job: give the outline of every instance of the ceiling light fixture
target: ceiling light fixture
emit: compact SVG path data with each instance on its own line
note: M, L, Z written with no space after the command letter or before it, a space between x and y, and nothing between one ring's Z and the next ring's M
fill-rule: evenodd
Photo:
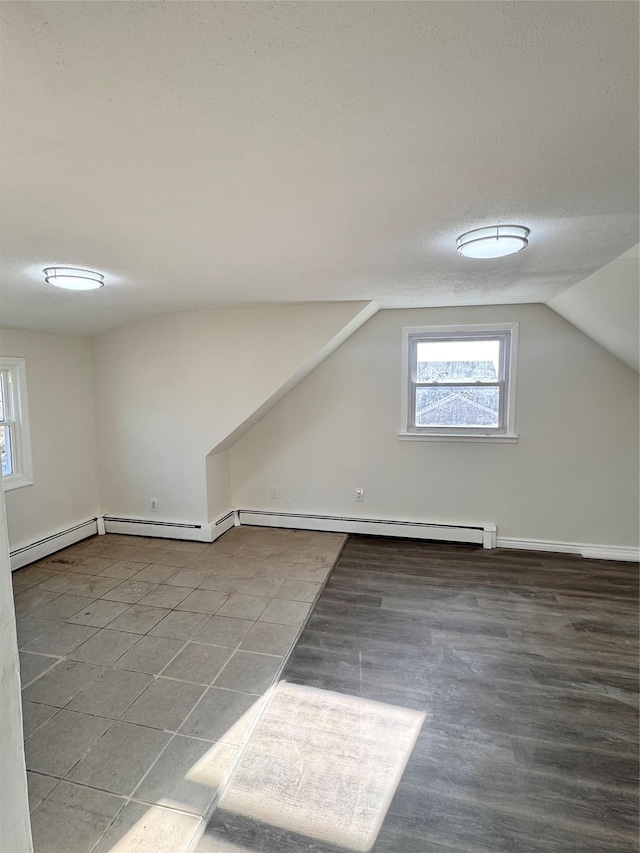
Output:
M519 252L528 245L528 237L530 230L526 227L515 225L498 225L471 230L458 237L456 243L458 253L464 257L475 259L489 259L502 257Z
M43 270L45 277L45 283L66 289L75 290L90 290L99 288L104 286L104 277L101 273L81 268L63 267L48 267Z

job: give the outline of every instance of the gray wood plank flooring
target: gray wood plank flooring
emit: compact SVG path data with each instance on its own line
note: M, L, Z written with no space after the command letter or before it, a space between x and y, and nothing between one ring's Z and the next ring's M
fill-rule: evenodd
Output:
M588 560L568 556L351 536L284 670L283 680L425 712L427 717L375 843L372 853L501 853L562 851L566 853L638 853L638 564ZM237 848L250 853L334 853L344 849L217 809L198 848L203 852Z

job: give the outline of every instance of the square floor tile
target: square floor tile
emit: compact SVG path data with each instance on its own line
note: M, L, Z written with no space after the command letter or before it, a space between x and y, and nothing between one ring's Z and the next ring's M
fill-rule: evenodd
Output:
M228 744L216 743L189 738L178 735L173 739L134 793L134 799L153 804L161 802L165 805L204 815L237 752L237 747Z
M47 591L36 586L31 588L24 588L16 587L17 592L14 596L14 604L16 616L21 616L32 611L36 607L40 605L45 604L58 597L57 593Z
M120 583L101 597L107 600L124 602L133 604L155 589L157 584L141 581L136 578L130 578Z
M168 609L152 607L137 604L131 606L126 612L112 621L109 625L109 629L141 634L144 634L153 627L170 612Z
M38 677L44 672L60 662L61 658L46 656L20 651L19 655L21 684L24 689L27 685L32 681Z
M55 577L60 573L58 571L40 566L31 566L12 573L12 581L14 586L27 589L42 583Z
M85 606L92 603L92 598L66 594L48 593L57 597L48 602L44 602L30 611L30 615L39 618L52 620L63 621L72 616Z
M23 648L41 636L49 630L51 626L51 621L40 619L27 615L16 618L16 625L18 644L19 648Z
M206 552L210 549L211 543L186 540L168 540L166 545L167 549L176 551L187 552L191 554L192 556Z
M176 574L177 570L176 566L168 566L153 564L153 563L139 570L135 576L136 580L160 584L164 583L166 580Z
M49 573L47 577L39 582L39 586L43 589L60 593L69 591L74 584L78 583L82 579L78 576L70 572L60 572L48 569ZM96 596L89 596L92 598L98 597ZM45 571L43 568L39 571Z
M123 715L122 719L129 722L173 732L177 730L191 711L204 692L204 686L189 684L164 678L156 678Z
M23 719L23 732L25 740L28 737L42 725L59 711L59 708L43 704L31 702L23 699L22 703Z
M185 648L175 657L162 673L164 676L198 684L210 685L219 673L231 655L230 649L214 645L189 642Z
M69 659L106 666L110 666L140 639L141 635L106 629L102 629L68 655Z
M231 648L235 648L255 623L251 620L239 619L215 615L209 619L206 623L197 633L193 639L197 642L202 642Z
M62 710L37 730L25 743L26 765L27 769L58 777L64 776L71 769L112 725L113 721L94 716Z
M169 608L174 608L192 592L192 588L174 586L166 584L161 584L140 600L140 604L149 606Z
M89 602L76 613L67 619L68 624L78 624L101 628L105 627L108 623L127 610L130 605L114 601L108 601L99 599L93 602Z
M236 651L215 681L215 686L251 693L261 694L267 690L273 681L283 661L281 657L242 651Z
M130 802L116 819L96 848L94 853L157 853L187 853L202 821L199 816L178 811L134 802Z
M141 564L138 562L124 560L120 560L110 564L108 567L103 569L100 573L102 576L125 580L140 574L141 568Z
M142 637L134 646L113 664L116 668L148 673L156 676L185 644L180 640L175 640L157 637Z
M237 745L241 743L252 720L254 715L262 703L262 697L213 687L208 690L181 727L180 734Z
M29 807L31 813L38 806L59 782L58 778L46 776L31 771L27 771L27 776Z
M258 618L265 609L269 603L270 599L266 597L233 594L228 599L224 605L218 610L217 615L235 618L254 620Z
M100 838L125 801L120 797L65 782L59 782L53 790L35 810L31 819L34 849L38 853L88 853Z
M67 705L67 709L114 719L119 718L148 686L153 681L153 677L147 674L109 668L105 670L85 688Z
M228 595L235 592L236 588L243 579L222 574L214 574L207 578L200 584L199 589L216 591Z
M91 596L93 598L99 598L118 585L119 579L103 576L97 576L75 575L71 573L67 573L67 588L61 591L71 593L77 595Z
M66 660L62 660L56 666L39 677L23 690L23 698L29 701L60 707L64 707L88 684L102 672L102 667Z
M194 591L179 604L176 609L204 613L213 614L217 612L227 599L227 595L216 591L199 589Z
M247 651L255 651L270 654L283 656L288 653L299 631L298 627L258 621L255 623L241 643L240 648Z
M268 597L274 597L284 582L285 578L253 577L240 582L235 590L238 594Z
M170 585L189 587L195 590L212 572L207 568L186 568L177 571L164 582Z
M274 595L274 597L295 601L312 602L314 601L321 587L321 584L312 582L288 578Z
M109 730L68 774L69 780L115 793L129 795L137 785L172 736L159 730L116 721Z
M311 609L311 605L304 602L284 600L285 599L273 599L265 609L259 618L259 621L263 621L300 627L304 623Z
M78 551L76 556L74 556L75 565L67 568L72 571L75 570L96 575L100 574L115 561L106 559L98 555L89 555Z
M96 633L97 628L50 621L44 634L24 646L25 650L45 654L61 656L70 653L78 646Z
M193 558L193 554L186 552L182 552L174 550L168 550L152 561L157 565L172 566L178 568L184 567Z
M148 636L156 636L177 639L190 640L202 626L206 623L209 618L208 614L191 613L184 611L174 611L169 614L148 632Z
M290 578L317 583L322 583L328 576L331 570L331 566L322 567L294 564L290 564L287 576Z

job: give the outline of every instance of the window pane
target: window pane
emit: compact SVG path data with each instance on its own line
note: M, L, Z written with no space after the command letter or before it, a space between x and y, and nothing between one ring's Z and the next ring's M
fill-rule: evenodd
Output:
M0 426L0 457L2 474L4 477L13 473L13 469L11 447L11 434L9 426Z
M499 417L499 387L458 386L432 387L416 389L416 401L415 424L420 427L487 427L496 428L500 426Z
M500 340L430 341L417 343L417 382L453 382L498 381L500 377Z
M4 372L0 371L0 421L4 421L6 416L5 413L5 377Z

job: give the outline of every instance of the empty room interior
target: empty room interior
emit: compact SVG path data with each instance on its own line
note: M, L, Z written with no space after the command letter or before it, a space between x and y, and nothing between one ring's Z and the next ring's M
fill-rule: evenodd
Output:
M635 2L372 2L6 1L0 5L1 52L0 503L0 852L12 853L638 853L639 288L639 4Z

